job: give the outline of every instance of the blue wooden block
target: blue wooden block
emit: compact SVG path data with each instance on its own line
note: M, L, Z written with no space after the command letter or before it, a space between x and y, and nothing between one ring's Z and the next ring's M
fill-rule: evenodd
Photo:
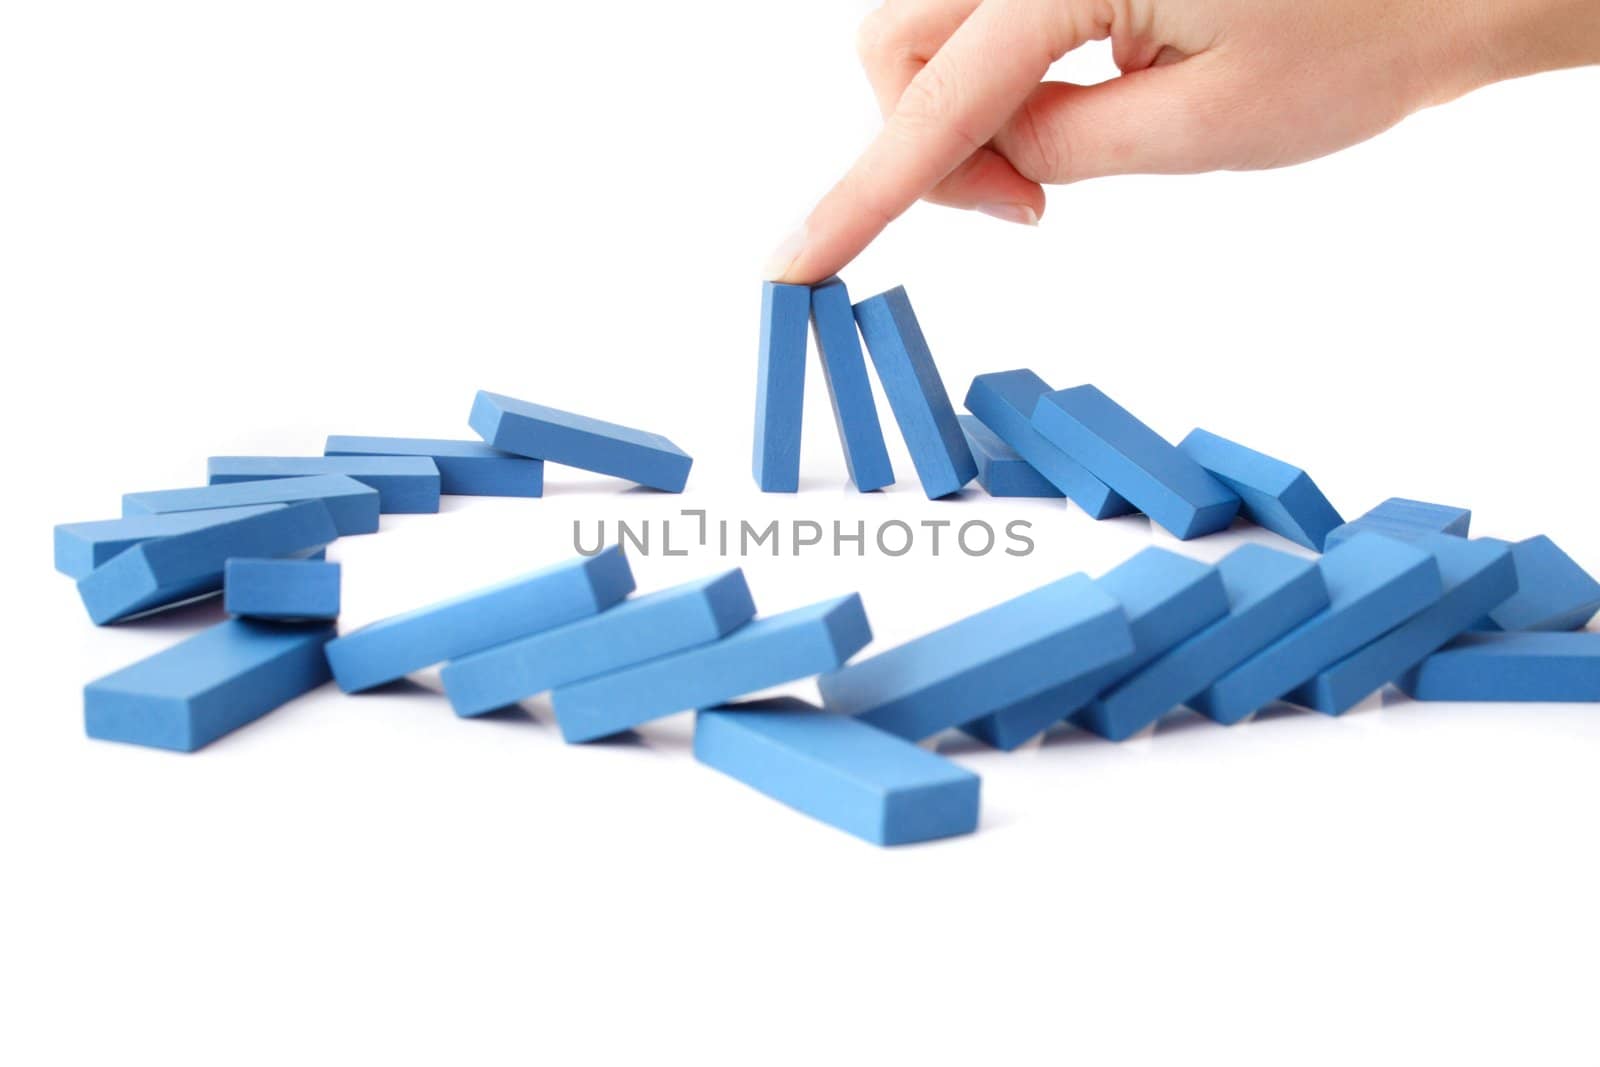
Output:
M79 593L93 622L104 624L221 590L226 560L232 557L301 555L320 549L337 538L338 533L325 505L317 499L273 508L176 535L143 542L119 554L77 582Z
M1480 628L1488 630L1524 631L1561 631L1581 629L1600 611L1600 584L1546 536L1538 536L1510 546L1519 583L1517 591L1487 615Z
M978 466L977 481L991 497L1060 498L1065 495L973 415L963 415L958 417L970 450Z
M152 656L88 684L83 692L87 736L190 753L328 681L329 671L323 649L333 632L332 625L290 626L244 620L226 620Z
M1189 702L1194 709L1220 723L1231 724L1243 719L1414 616L1440 599L1444 590L1435 556L1420 547L1376 534L1360 533L1328 552L1319 563L1329 594L1330 606L1219 679Z
M493 447L511 453L622 478L663 491L682 492L693 463L690 457L665 437L485 391L478 392L469 420L472 429Z
M328 456L402 456L425 457L433 460L439 472L441 493L449 495L540 498L543 486L543 462L502 452L477 441L365 436L329 435L323 453Z
M955 493L976 477L977 470L943 383L903 286L856 303L855 317L928 499L935 499Z
M1191 699L1234 668L1325 608L1329 601L1321 571L1314 562L1257 544L1246 544L1226 556L1216 565L1229 601L1228 614L1128 676L1102 695L1080 720L1090 729L1109 740L1125 740Z
M823 703L831 712L852 715L901 738L917 741L1061 686L1066 681L1130 655L1134 643L1117 602L1082 574L1064 578L999 604L819 679Z
M1330 531L1325 541L1325 550L1332 548L1360 532L1378 533L1396 540L1415 541L1433 534L1441 533L1464 537L1468 536L1472 512L1467 509L1400 498L1390 498L1363 515Z
M696 759L807 815L879 846L920 842L969 833L977 828L981 779L948 760L851 717L825 713L795 698L778 698L701 710L695 719L694 750Z
M169 514L247 506L320 500L325 504L341 536L375 532L379 529L380 497L376 490L344 475L322 475L124 494L122 504L123 516Z
M1417 541L1416 546L1434 554L1445 589L1442 598L1405 623L1323 671L1288 694L1287 700L1332 715L1344 713L1465 631L1517 589L1517 573L1509 546L1485 540L1474 541L1443 534Z
M966 727L968 733L996 747L1010 751L1063 718L1100 733L1110 728L1092 715L1094 699L1112 685L1227 613L1229 600L1217 569L1160 548L1147 548L1096 580L1095 585L1121 607L1133 640L1128 653L1089 672L1080 673L1053 690L1015 704Z
M871 631L859 595L853 594L751 622L715 642L554 690L550 698L563 735L568 742L590 741L619 733L671 713L710 706L837 668L871 640Z
M331 456L317 457L219 456L208 459L208 483L215 485L333 474L345 475L379 492L381 511L385 513L435 513L439 511L440 479L438 468L430 458L417 456Z
M1564 632L1467 633L1402 676L1397 685L1414 699L1428 701L1479 702L1600 702L1600 632Z
M1042 395L1030 420L1041 435L1179 539L1188 539L1227 529L1241 506L1239 497L1200 466L1096 388L1086 385Z
M226 561L224 576L224 609L232 615L266 621L332 620L339 615L341 596L341 569L338 563L305 559L232 558Z
M616 671L721 638L753 617L756 609L741 569L733 570L626 601L599 614L452 661L443 668L440 677L457 716L478 716L555 688Z
M634 578L619 547L612 546L593 556L566 561L496 585L369 624L330 641L327 651L336 681L346 693L367 690L447 660L458 658L593 615L619 602L634 589Z
M811 324L821 359L821 364L849 474L859 491L866 492L890 486L895 479L870 385L850 297L843 281L834 277L811 289Z
M762 492L794 492L798 490L801 447L802 414L810 297L809 287L768 281L764 283L759 337L753 457L753 475Z
M228 508L209 511L151 515L138 515L115 519L56 525L54 529L55 568L60 572L74 578L81 578L123 551L143 542L190 531L275 509L278 505L258 505L252 507Z
M1047 480L1092 517L1102 519L1130 514L1135 510L1131 504L1035 430L1030 419L1040 397L1053 390L1032 371L1023 369L980 375L974 378L965 399L967 409Z
M1312 550L1322 552L1328 533L1344 521L1310 477L1301 469L1198 428L1179 444L1179 449L1240 497L1242 514L1251 522Z

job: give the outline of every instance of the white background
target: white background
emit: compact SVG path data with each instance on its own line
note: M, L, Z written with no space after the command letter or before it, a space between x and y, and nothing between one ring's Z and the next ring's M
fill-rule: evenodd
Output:
M554 468L543 500L447 500L442 515L386 517L381 535L341 542L349 626L570 555L572 524L707 508L717 518L1032 520L1039 550L1027 559L918 550L904 558L636 559L647 590L742 562L765 612L860 589L883 647L1073 570L1099 573L1160 535L1138 518L1099 525L1055 503L924 499L896 439L897 487L867 499L848 490L819 374L809 379L804 494L759 497L748 474L759 263L869 136L877 120L851 44L862 4L84 3L12 1L0 16L0 340L5 355L9 686L0 731L0 1060L18 1064L663 1062L1595 1063L1600 718L1591 707L1414 706L1392 696L1340 719L1287 711L1227 730L1186 715L1122 746L1063 732L1014 755L941 745L985 778L981 832L932 846L880 851L794 814L693 762L688 715L656 722L631 741L569 748L538 700L527 715L458 722L430 678L374 696L309 695L192 757L91 742L82 737L80 686L215 619L212 607L145 624L95 630L48 557L51 524L116 515L120 492L202 482L207 454L317 452L326 433L462 436L474 390L485 387L666 433L697 457L688 493L669 497ZM1347 515L1396 494L1471 506L1482 534L1549 534L1591 568L1600 567L1593 498L1599 69L1492 87L1337 157L1280 173L1102 181L1056 191L1038 231L921 206L846 272L857 297L905 283L957 401L974 373L1030 365L1058 387L1092 380L1172 438L1199 424L1306 466ZM1065 64L1080 79L1106 76L1104 49ZM1214 559L1238 534L1184 548Z

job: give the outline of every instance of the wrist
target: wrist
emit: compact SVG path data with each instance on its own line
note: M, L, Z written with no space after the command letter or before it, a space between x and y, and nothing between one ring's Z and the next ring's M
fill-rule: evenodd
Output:
M1433 5L1439 18L1448 22L1445 71L1437 83L1444 99L1456 96L1491 83L1550 70L1600 63L1600 0L1444 0Z

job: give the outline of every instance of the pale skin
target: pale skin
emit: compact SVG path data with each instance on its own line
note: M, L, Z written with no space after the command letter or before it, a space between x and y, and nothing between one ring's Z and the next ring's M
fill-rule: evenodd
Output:
M1110 175L1262 169L1304 162L1375 136L1418 109L1443 103L1497 80L1600 62L1600 0L890 0L861 26L859 53L885 121L881 132L793 235L778 246L764 273L772 280L810 284L836 273L919 198L1032 226L1045 212L1045 187ZM1092 87L1043 80L1052 62L1086 42L1110 38L1121 76Z

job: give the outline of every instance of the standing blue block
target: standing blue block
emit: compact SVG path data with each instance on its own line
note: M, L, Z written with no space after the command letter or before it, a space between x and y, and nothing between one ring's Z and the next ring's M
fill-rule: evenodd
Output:
M566 561L496 585L367 625L333 640L326 651L336 680L345 693L366 690L447 660L461 657L595 614L622 600L635 588L631 570L619 547L612 546L593 556Z
M379 529L380 499L378 491L344 475L322 475L124 494L122 504L123 516L169 514L257 505L297 503L309 500L320 500L325 504L341 536L375 532Z
M1517 589L1517 573L1509 546L1485 540L1476 541L1440 534L1416 542L1417 547L1434 553L1445 589L1442 598L1402 625L1320 673L1288 695L1289 701L1332 715L1342 714L1468 629Z
M341 600L341 569L339 563L304 559L233 558L226 561L224 577L224 609L232 615L268 621L333 620L339 615Z
M401 456L424 457L433 460L439 472L441 494L452 495L504 497L541 497L543 484L543 462L498 451L478 441L363 436L329 435L323 452L327 456Z
M1103 691L1228 612L1228 600L1221 576L1215 568L1160 548L1147 548L1096 580L1095 585L1121 607L1134 642L1127 654L1092 671L1077 675L1057 688L1011 706L966 727L968 733L1003 750L1012 750L1063 718L1100 734L1111 728L1092 714L1094 699Z
M762 492L794 492L798 490L801 447L802 416L810 295L808 286L764 282L758 354L753 459L753 475Z
M710 706L837 668L871 640L871 631L859 595L853 594L748 623L719 641L554 690L550 698L565 740L583 742L610 736L671 713Z
M1125 740L1192 698L1240 664L1328 606L1329 599L1321 571L1315 562L1256 544L1246 544L1233 551L1216 565L1229 600L1228 614L1115 685L1085 713L1084 723L1109 740Z
M123 551L143 542L186 532L275 509L280 505L270 504L208 511L152 515L138 515L115 519L57 525L54 529L55 568L60 572L74 578L81 578Z
M478 392L469 418L471 428L493 447L506 452L622 478L663 491L682 492L692 465L692 459L665 437L484 391Z
M918 741L1062 685L1067 680L1130 655L1134 643L1117 603L1082 574L1060 579L819 679L824 706L831 712L855 716L900 738Z
M854 305L855 317L928 499L935 499L955 493L976 477L977 469L940 376L904 288L900 286Z
M1319 564L1330 596L1327 608L1227 674L1190 702L1194 709L1222 724L1235 724L1411 618L1441 598L1443 589L1439 566L1431 553L1414 545L1375 534L1360 533L1327 553Z
M975 377L964 400L967 409L1042 476L1093 518L1102 519L1117 517L1135 512L1133 506L1033 428L1030 419L1040 397L1053 390L1032 371L1023 369L986 374Z
M438 468L430 458L417 456L355 456L309 457L221 456L208 459L208 483L214 485L332 474L345 475L378 491L381 511L385 513L435 513L439 511L440 479Z
M981 780L974 774L937 755L848 716L827 714L795 698L777 698L701 710L695 719L694 752L698 760L807 815L879 846L914 843L969 833L977 828Z
M1516 593L1488 613L1480 628L1488 630L1523 631L1561 631L1583 629L1600 609L1600 584L1546 536L1538 536L1511 546L1519 585Z
M1242 515L1252 522L1309 549L1322 552L1328 533L1344 521L1313 481L1303 470L1198 428L1179 444L1179 449L1240 497Z
M825 380L850 476L861 493L888 487L895 481L868 376L849 294L843 281L834 277L811 289L811 321Z
M1401 690L1417 700L1464 702L1600 702L1600 632L1573 632L1466 633L1404 675L1398 683Z
M440 677L457 716L478 716L552 689L636 665L721 638L753 617L756 609L741 569L734 570L626 601L599 614L452 661L443 668Z
M331 625L293 626L230 619L213 626L157 654L90 683L83 692L87 736L190 753L328 681L329 671L323 649L333 632Z
M1086 385L1043 395L1037 403L1030 422L1039 433L1179 539L1191 539L1228 528L1242 503L1237 495L1095 387Z
M1325 549L1331 549L1360 532L1376 533L1398 540L1411 542L1439 533L1463 537L1468 536L1472 512L1468 509L1400 498L1390 498L1363 515L1330 531L1325 541Z
M1060 498L1065 495L973 415L963 415L958 417L970 450L978 466L977 482L992 497Z
M324 503L314 500L278 507L176 535L144 542L124 551L77 582L79 593L92 620L100 625L221 590L226 560L232 557L303 555L321 548L337 538L337 531Z

